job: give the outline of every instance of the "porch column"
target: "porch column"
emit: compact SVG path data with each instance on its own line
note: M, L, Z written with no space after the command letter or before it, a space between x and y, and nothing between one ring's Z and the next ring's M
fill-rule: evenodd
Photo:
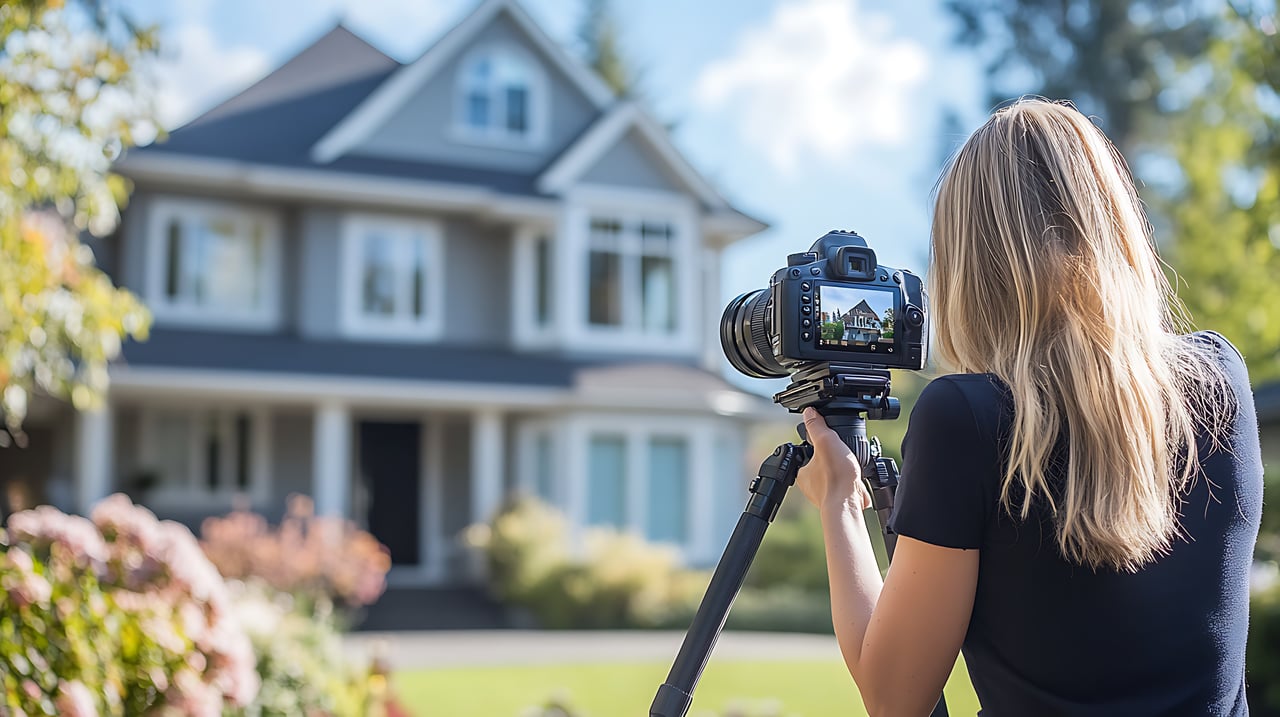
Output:
M488 522L499 509L503 495L503 463L504 451L501 413L495 410L488 409L476 412L472 417L471 432L471 496L472 520L477 523Z
M347 516L352 454L351 449L352 438L351 419L348 407L339 403L325 403L316 407L313 430L313 449L312 453L315 509L317 515Z
M111 489L111 475L113 471L114 458L112 449L113 439L112 410L108 404L95 409L76 412L75 431L76 450L75 455L75 469L77 506L82 515L88 515L93 505L108 494Z

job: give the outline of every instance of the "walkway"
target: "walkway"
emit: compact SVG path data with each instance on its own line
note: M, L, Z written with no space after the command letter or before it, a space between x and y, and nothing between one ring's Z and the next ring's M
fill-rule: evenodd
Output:
M494 630L482 631L360 632L347 635L345 641L350 649L363 655L376 654L386 658L393 669L569 663L668 661L673 659L683 639L684 632L650 631L543 631ZM719 660L838 660L840 656L834 637L818 635L740 632L723 633L712 656Z

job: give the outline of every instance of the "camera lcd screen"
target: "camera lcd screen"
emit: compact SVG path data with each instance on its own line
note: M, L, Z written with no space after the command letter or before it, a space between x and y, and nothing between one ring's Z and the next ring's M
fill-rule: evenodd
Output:
M815 311L819 327L817 342L818 348L873 354L894 354L896 346L894 325L898 310L897 304L899 292L893 289L840 285L818 284Z

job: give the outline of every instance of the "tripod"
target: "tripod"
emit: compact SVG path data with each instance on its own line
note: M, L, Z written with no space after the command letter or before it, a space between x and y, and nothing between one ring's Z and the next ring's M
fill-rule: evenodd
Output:
M777 513L800 468L812 457L813 450L803 424L799 426L802 444L781 443L763 463L750 485L750 498L728 542L664 684L660 686L650 709L650 717L685 717L691 705L693 693L767 529ZM811 405L821 411L829 425L857 457L884 535L887 554L891 561L897 537L888 527L899 477L894 460L881 456L879 440L866 437L866 420L893 419L899 415L899 401L889 396L891 386L889 371L848 365L821 363L797 373L789 387L774 396L774 401L795 412ZM947 717L945 702L940 697L931 717Z

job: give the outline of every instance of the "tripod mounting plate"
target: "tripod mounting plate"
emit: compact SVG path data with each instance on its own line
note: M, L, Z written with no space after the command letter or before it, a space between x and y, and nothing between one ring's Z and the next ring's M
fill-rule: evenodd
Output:
M889 370L853 364L839 364L821 361L792 374L792 382L782 391L774 395L773 400L792 412L799 412L808 407L813 407L826 416L865 414L868 420L892 420L898 417L900 410L898 399L891 397L891 375Z

